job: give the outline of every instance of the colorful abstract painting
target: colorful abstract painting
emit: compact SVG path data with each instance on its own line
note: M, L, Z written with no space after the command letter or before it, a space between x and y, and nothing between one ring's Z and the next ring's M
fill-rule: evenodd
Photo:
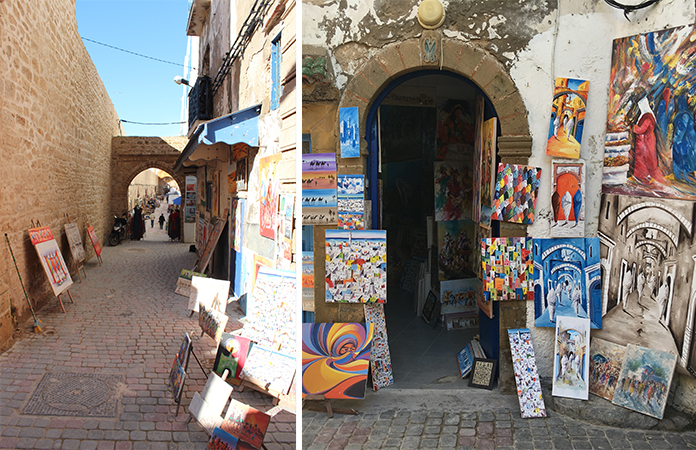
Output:
M674 375L677 356L671 353L637 346L629 343L624 357L624 361L614 394L612 403L662 420L669 393L669 388Z
M365 395L365 389L372 341L374 333L374 325L362 323L304 323L302 341L302 396L313 395L321 395L327 398L363 399Z
M498 167L492 209L491 219L495 220L526 224L533 224L535 216L537 195L541 173L541 168L519 165L499 163Z
M47 225L46 227L34 228L28 230L29 235L55 295L58 296L72 285L73 282L68 269L58 245L53 236L50 229Z
M692 102L696 86L693 81L694 59L689 57L696 49L696 29L693 24L681 27L620 38L613 41L604 159L603 192L607 193L696 200L696 135Z
M552 395L556 396L587 400L589 391L589 363L590 341L590 320L573 317L557 316L555 335L555 345L554 368L552 380Z
M364 217L364 175L338 175L337 189L338 201L338 225L339 229L360 230L365 228Z
M471 209L470 200L466 194L466 190L465 186L470 182L466 174L463 161L452 161L442 162L434 161L434 172L435 196L434 200L435 208L435 221L457 221L471 218Z
M302 154L302 224L307 225L315 224L319 225L336 224L338 219L337 214L337 172L336 155L331 153Z
M571 238L545 239L535 238L533 243L535 327L555 327L557 316L589 318L593 329L602 329L601 287L600 238Z
M585 164L583 160L571 161L553 160L552 165L552 177L553 183L551 201L553 216L550 233L552 237L584 237L585 231Z
M359 131L359 111L358 107L345 107L343 108L339 108L340 132L340 146L341 158L355 158L360 156Z
M220 428L233 436L257 449L261 448L271 417L267 414L232 398Z
M532 251L532 239L524 238L486 238L481 240L481 245L483 280L483 289L484 301L511 300L534 300L533 284L534 270Z
M259 180L260 218L260 235L267 238L275 240L276 236L276 221L278 208L279 192L280 184L277 178L277 169L278 165L282 159L282 154L275 154L270 156L264 157L259 160L258 174Z
M385 303L387 299L386 278L387 274L386 259L386 230L358 230L354 231L334 230L325 230L326 260L326 276L325 280L326 288L326 302L373 303Z
M238 448L238 439L226 432L221 429L216 427L213 431L208 444L208 449L217 450L234 450Z
M440 291L441 313L446 314L477 311L477 297L481 291L482 287L481 279L476 278L443 281L440 284Z
M199 313L199 325L203 333L207 334L209 336L219 343L228 321L229 317L222 313L214 309L208 309L201 303Z
M191 339L188 333L185 333L183 341L170 369L169 379L169 383L174 399L178 400L182 390L185 376L185 368L188 364L188 359L191 346Z
M85 256L84 248L78 226L76 223L68 223L64 225L66 236L68 241L73 259L77 264L84 262Z
M473 221L465 220L460 221L447 221L437 222L438 244L438 264L439 280L446 280L475 277L474 256L477 250L477 246L475 242L475 227L477 226Z
M589 390L590 392L607 400L612 401L623 363L626 347L598 338L592 337L590 347L590 377Z
M287 394L295 376L296 368L296 360L293 356L276 351L255 344L252 345L243 368L240 374L240 378L251 383L256 385L277 395L282 394Z
M480 171L481 175L481 187L480 196L482 209L484 206L491 207L492 203L494 188L496 164L495 166L497 142L497 118L494 117L482 123L482 138L481 159L480 163L481 167Z
M199 312L199 305L204 305L209 309L214 309L223 314L226 312L227 301L229 296L230 281L198 276L193 276L191 280L191 285L189 298L188 309L194 312Z
M383 304L364 304L365 323L374 325L374 333L370 355L371 371L374 391L386 387L394 383L391 364L391 360L386 325L386 321Z
M579 158L584 126L586 106L589 88L589 81L577 79L558 77L555 81L553 101L547 143L546 154L552 156L575 159Z
M508 335L520 409L522 418L546 417L546 411L532 343L530 329L508 329Z
M226 369L230 370L227 380L235 379L239 379L252 343L250 339L240 336L225 334L222 339L218 348L213 368L213 371L221 377Z
M302 251L302 296L303 300L314 299L314 255L313 251Z

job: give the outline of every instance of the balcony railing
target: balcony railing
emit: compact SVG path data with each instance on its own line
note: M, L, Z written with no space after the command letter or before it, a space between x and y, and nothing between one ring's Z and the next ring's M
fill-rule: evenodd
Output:
M207 76L199 76L189 94L189 112L188 125L190 130L191 128L197 120L208 120L212 119L212 113L213 109L212 100L213 99L211 85L211 79Z

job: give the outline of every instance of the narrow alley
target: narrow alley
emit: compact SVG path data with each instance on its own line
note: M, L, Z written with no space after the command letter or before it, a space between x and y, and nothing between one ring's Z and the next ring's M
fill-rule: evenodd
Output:
M56 298L37 313L43 324L43 334L34 334L31 330L32 320L20 325L20 335L12 348L0 355L0 449L188 449L207 449L208 436L193 419L189 424L187 407L194 393L202 391L206 378L192 357L178 415L167 384L170 369L186 331L192 337L194 350L207 372L211 371L215 356L215 342L208 336L201 337L197 316L189 317L188 298L174 293L179 272L193 267L197 254L189 252L189 244L169 241L165 231L148 223L144 240L126 241L115 247L103 247L103 265L99 266L95 257L85 264L87 277L71 286L74 305L63 295L67 313L63 313ZM291 449L295 442L295 415L282 411L271 419L264 442L268 449ZM240 393L235 389L231 397L265 412L272 407L271 398L247 389ZM79 377L79 386L69 382Z

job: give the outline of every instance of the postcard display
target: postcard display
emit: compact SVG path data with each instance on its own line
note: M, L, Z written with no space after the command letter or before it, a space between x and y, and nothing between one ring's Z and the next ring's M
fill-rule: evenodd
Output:
M73 282L61 252L55 240L49 227L44 227L28 229L29 236L50 283L54 293L58 299L62 310L66 312L60 294L67 291L72 303L74 301L70 293L69 288Z

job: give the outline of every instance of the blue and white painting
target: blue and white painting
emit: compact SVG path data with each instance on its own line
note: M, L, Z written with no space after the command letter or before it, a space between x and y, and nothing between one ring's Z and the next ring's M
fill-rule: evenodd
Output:
M359 133L359 118L358 107L347 107L345 108L340 108L339 116L340 120L340 146L341 158L351 158L360 156Z
M593 329L602 329L601 276L599 245L599 238L562 238L560 239L534 239L533 243L535 323L536 327L556 327L556 317L561 316L585 319L589 318Z

